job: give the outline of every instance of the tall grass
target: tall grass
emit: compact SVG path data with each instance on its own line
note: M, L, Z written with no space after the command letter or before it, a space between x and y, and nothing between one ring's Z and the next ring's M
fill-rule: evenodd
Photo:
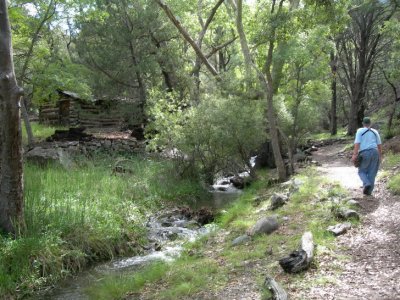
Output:
M113 172L116 158L100 155L90 160L84 159L77 161L69 170L53 165L44 168L27 163L24 170L25 182L25 212L26 230L17 240L0 236L0 295L11 297L16 294L20 295L28 291L53 282L64 276L82 269L92 262L111 258L115 256L134 252L145 240L144 223L150 213L169 203L188 201L201 195L203 190L199 185L188 180L181 180L175 176L169 162L145 159L139 157L124 159L124 167L130 172L122 173Z
M38 122L31 122L30 124L31 126L33 135L36 140L36 141L40 141L50 136L54 133L56 129L66 129L65 127L59 126L52 126L36 123ZM23 123L22 126L22 141L24 145L26 145L28 141L26 130L26 129Z

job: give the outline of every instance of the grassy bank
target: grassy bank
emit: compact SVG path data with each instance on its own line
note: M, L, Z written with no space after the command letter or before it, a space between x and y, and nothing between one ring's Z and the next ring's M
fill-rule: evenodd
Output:
M130 171L116 174L113 170L117 158L100 155L89 160L82 159L75 162L68 170L55 166L43 168L30 164L25 164L25 208L26 230L16 239L0 237L0 293L4 298L21 297L43 286L51 284L63 277L83 269L93 262L110 259L115 256L139 251L145 239L143 224L148 214L159 209L163 206L179 202L191 201L201 196L204 191L199 185L188 180L178 180L169 162L136 157L123 160L124 168Z
M37 122L32 122L30 123L32 131L36 142L39 142L44 140L48 137L54 134L55 130L64 130L68 129L66 127L58 126L53 126L41 124ZM22 122L22 141L23 145L27 145L28 141L27 132L26 133L26 128Z
M303 183L297 192L293 193L287 205L273 212L268 210L270 197L273 192L282 192L284 188L280 186L269 187L266 185L268 174L261 174L260 179L247 190L234 205L221 215L218 222L220 230L188 246L182 257L172 264L159 263L152 265L133 275L108 278L98 285L89 290L92 299L136 299L139 293L142 299L200 299L205 296L217 295L227 286L228 282L249 278L258 285L260 291L266 273L277 278L285 286L290 285L295 282L302 284L311 284L303 279L303 275L287 276L283 275L277 261L297 248L301 235L306 231L312 231L314 238L314 242L318 245L317 252L312 269L316 269L319 263L319 254L329 252L335 247L334 237L326 231L327 226L337 223L334 213L337 206L332 199L347 199L347 192L337 185L327 182L312 169L308 169L298 177ZM235 238L245 233L259 218L276 213L281 226L278 231L270 235L257 236L247 243L233 247L232 242ZM320 279L329 283L329 277Z
M400 175L399 171L400 167L400 154L388 153L384 155L384 159L383 164L382 166L384 171L381 174L382 177L386 177L388 181L388 187L391 192L397 195L400 195Z

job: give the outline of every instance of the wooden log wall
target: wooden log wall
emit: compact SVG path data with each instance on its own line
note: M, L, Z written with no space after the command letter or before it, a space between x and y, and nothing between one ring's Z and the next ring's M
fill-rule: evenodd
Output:
M62 117L60 111L59 103L43 105L39 108L39 122L42 123L52 125L81 126L89 128L100 128L121 127L125 120L125 116L130 109L134 110L134 103L127 109L122 109L117 106L115 108L105 109L101 106L95 105L91 103L81 103L71 99L69 106L69 113L68 120L65 122L65 116ZM62 100L67 100L63 98Z

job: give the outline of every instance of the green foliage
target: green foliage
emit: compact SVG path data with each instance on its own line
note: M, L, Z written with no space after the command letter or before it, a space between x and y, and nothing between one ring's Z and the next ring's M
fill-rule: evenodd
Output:
M33 134L37 142L45 139L53 134L54 134L55 130L63 130L67 128L57 126L53 127L54 126L45 125L35 122L30 122ZM22 138L23 144L27 144L27 138L26 127L22 125Z
M399 195L400 195L400 174L397 174L390 178L388 185L389 188L394 194Z
M280 89L281 94L278 96L282 100L278 109L281 120L285 133L295 141L303 137L306 133L319 131L321 121L329 117L326 111L329 105L330 91L327 82L321 79L329 74L329 68L328 57L324 52L323 47L330 48L324 44L324 37L327 34L325 26L311 30L306 31L304 36L301 34L291 38L286 50L288 56L286 59L287 65L284 70L284 81Z
M32 79L32 83L35 87L32 100L33 100L35 104L57 100L59 97L57 90L61 90L72 91L78 94L81 99L92 99L92 94L91 89L89 86L89 80L91 73L82 65L72 63L67 60L65 61L57 61L44 65L40 63L35 64L35 68L36 76Z
M181 155L181 169L197 170L209 184L217 172L226 171L237 171L247 164L251 151L255 150L265 139L264 130L260 130L264 125L263 111L261 103L249 100L209 98L205 99L197 106L182 110L182 104L175 100L174 95L164 95L164 97L157 97L157 101L151 109L150 114L154 120L150 131L156 129L157 133L150 142L153 148L162 147L179 150Z
M172 201L189 201L205 193L198 184L187 179L181 180L172 175L172 165L167 162L137 158L125 159L126 167L135 172L118 175L112 172L116 158L99 155L90 160L77 161L73 167L67 171L54 165L43 168L27 163L25 167L25 209L26 231L18 239L1 238L0 243L0 291L2 295L7 294L13 295L18 288L19 294L29 293L41 286L51 284L63 277L81 270L90 263L134 252L145 239L143 227L147 214Z
M384 169L389 169L400 165L400 154L396 154L389 152L391 153L385 153L383 160L382 165Z
M135 292L143 288L145 284L152 283L156 283L160 281L170 269L170 265L166 264L162 262L157 262L159 263L154 263L146 267L133 275L111 276L107 277L98 284L88 289L88 295L93 299L121 299L128 293L131 295L135 295Z
M310 137L312 140L316 140L320 141L327 140L334 138L343 138L347 137L348 138L346 135L346 131L344 128L340 128L342 129L338 130L337 135L333 137L330 132L323 132L317 133L310 135Z
M25 95L26 99L31 100L35 104L46 101L51 101L57 98L57 89L67 90L71 90L79 94L84 99L90 99L92 95L88 80L92 75L84 65L78 63L74 63L71 59L70 53L65 41L65 36L58 23L59 17L57 10L63 5L65 1L36 1L33 3L16 1L15 6L10 7L10 14L11 22L16 25L12 26L13 40L13 44L15 56L15 68L17 77L20 85L24 87Z
M189 297L202 289L206 288L222 279L218 274L218 265L215 261L205 258L196 258L184 255L171 265L160 262L152 264L143 268L143 269L131 276L110 277L89 289L89 294L92 299L117 299L121 298L125 295L136 295L147 284L158 284L159 288L157 292L151 296L157 299L181 299L184 297ZM166 284L167 288L163 288Z

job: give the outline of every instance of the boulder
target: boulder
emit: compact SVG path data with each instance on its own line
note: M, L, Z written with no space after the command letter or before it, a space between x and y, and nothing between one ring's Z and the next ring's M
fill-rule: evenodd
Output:
M300 151L299 151L293 155L293 160L296 162L300 162L305 161L307 160L307 156L304 152Z
M274 210L282 206L287 203L288 199L288 198L286 195L277 193L274 193L271 198L271 202L270 209L273 210Z
M235 246L249 242L251 239L252 238L248 235L247 234L240 236L233 240L231 244L233 246Z
M255 168L259 169L260 168L275 168L276 166L272 148L272 146L271 142L266 142L262 144L260 148L257 152L257 156L255 160Z
M218 186L217 189L219 191L223 191L224 192L228 190L229 189L225 186Z
M236 176L232 178L231 177L230 181L234 187L235 187L239 189L243 189L244 187L244 179L242 177Z
M304 183L301 179L295 178L294 179L287 181L281 184L281 185L283 188L287 188L289 191L289 193L292 193L297 192Z
M252 236L260 234L270 234L275 231L279 228L279 224L277 218L277 216L273 215L275 216L264 217L257 221L254 226L250 229L249 234L251 236Z
M40 166L44 167L50 164L53 164L61 166L65 168L70 168L72 164L72 161L69 156L67 151L63 150L60 148L43 148L39 146L34 148L25 154L25 158L29 161L34 163Z
M337 236L341 235L345 233L352 227L351 223L347 222L345 223L338 224L331 226L330 225L327 229L328 231L332 233L336 236Z
M342 219L347 220L352 218L358 220L360 219L360 217L358 213L354 210L345 208L340 208L337 212L337 217L341 218Z
M202 207L195 213L196 217L195 218L200 225L203 225L208 224L214 221L215 217L214 212L213 213L210 209L203 207Z

